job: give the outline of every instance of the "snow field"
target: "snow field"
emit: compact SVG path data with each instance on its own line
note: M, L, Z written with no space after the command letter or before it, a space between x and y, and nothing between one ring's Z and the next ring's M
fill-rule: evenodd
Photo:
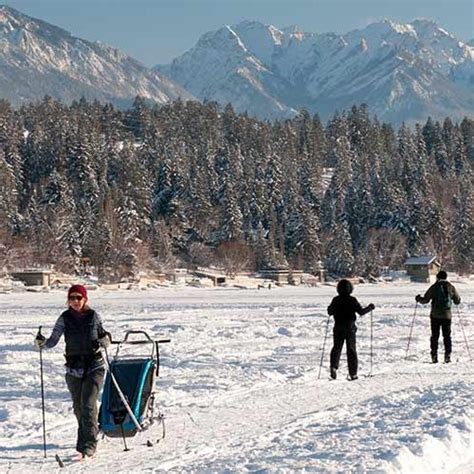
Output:
M344 353L336 382L328 379L328 360L332 342L330 321L321 377L317 380L328 320L326 308L335 293L334 287L302 288L280 288L269 290L201 289L163 289L137 292L99 290L90 294L91 305L100 312L108 329L118 338L128 329L144 329L158 336L171 337L171 344L161 346L161 371L157 386L157 403L166 416L166 438L151 449L145 446L146 439L157 441L162 430L157 425L131 440L132 451L124 453L120 439L103 439L96 459L68 466L68 471L143 472L330 472L341 471L368 472L473 472L473 367L467 355L459 320L461 315L471 354L474 343L474 283L455 283L463 300L459 314L454 309L453 332L453 364L429 364L429 307L418 307L408 359L404 360L414 308L414 295L427 289L425 285L408 284L360 285L353 293L363 305L374 302L372 377L370 373L370 314L358 319L359 381L347 382ZM60 291L47 294L20 294L0 295L2 310L0 338L0 472L50 471L55 469L54 452L66 458L74 452L76 425L63 375L63 343L43 354L47 413L48 459L42 459L42 439L39 356L31 344L40 324L47 336L64 306L65 295Z

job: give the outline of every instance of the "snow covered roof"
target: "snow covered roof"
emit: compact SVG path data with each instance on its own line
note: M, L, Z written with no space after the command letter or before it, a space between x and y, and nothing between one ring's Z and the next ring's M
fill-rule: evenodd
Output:
M408 258L405 262L405 265L428 265L436 261L436 256L432 256L428 255L429 256L412 257Z

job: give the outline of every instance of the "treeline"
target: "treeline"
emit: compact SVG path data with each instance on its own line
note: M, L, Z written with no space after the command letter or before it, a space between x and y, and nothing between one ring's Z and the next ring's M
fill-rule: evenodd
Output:
M321 262L336 275L378 274L383 267L398 267L408 255L435 253L447 269L471 273L474 259L474 207L473 184L474 150L474 121L467 118L456 124L448 118L441 123L428 120L412 129L404 126L397 130L370 117L364 105L335 116L326 126L305 111L292 120L270 123L235 114L231 105L222 110L214 103L177 102L162 107L150 106L138 97L130 110L120 111L111 105L81 101L66 106L47 97L42 101L13 110L7 102L0 102L0 268L53 263L58 270L77 271L82 259L89 259L103 277L117 278L148 269L162 270L173 265L225 265L229 270L256 269L284 265L313 272Z

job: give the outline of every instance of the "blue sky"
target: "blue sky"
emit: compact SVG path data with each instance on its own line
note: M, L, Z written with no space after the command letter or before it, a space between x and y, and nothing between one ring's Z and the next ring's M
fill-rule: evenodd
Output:
M226 24L234 24L245 19L254 19L280 27L298 25L303 31L344 33L352 29L363 27L371 22L385 18L405 23L419 17L432 19L462 40L474 39L474 0L6 0L6 4L29 15L57 25L84 39L102 41L122 50L149 66L167 62L191 48L202 34Z

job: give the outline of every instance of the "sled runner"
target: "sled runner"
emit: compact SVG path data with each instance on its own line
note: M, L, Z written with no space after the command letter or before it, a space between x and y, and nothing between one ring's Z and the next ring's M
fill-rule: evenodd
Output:
M159 374L159 344L170 342L170 339L153 340L146 331L131 330L126 332L124 339L119 342L112 342L118 345L114 357L109 361L107 355L108 369L102 395L99 417L99 423L100 429L105 436L112 437L122 437L127 451L125 439L135 436L137 432L142 431L149 427L154 421L158 420L163 424L163 416L159 412L155 414L154 399L155 395L154 388L155 379ZM133 346L148 346L150 353L144 356L123 355L125 346ZM143 337L139 340L129 340L130 335L139 335Z

